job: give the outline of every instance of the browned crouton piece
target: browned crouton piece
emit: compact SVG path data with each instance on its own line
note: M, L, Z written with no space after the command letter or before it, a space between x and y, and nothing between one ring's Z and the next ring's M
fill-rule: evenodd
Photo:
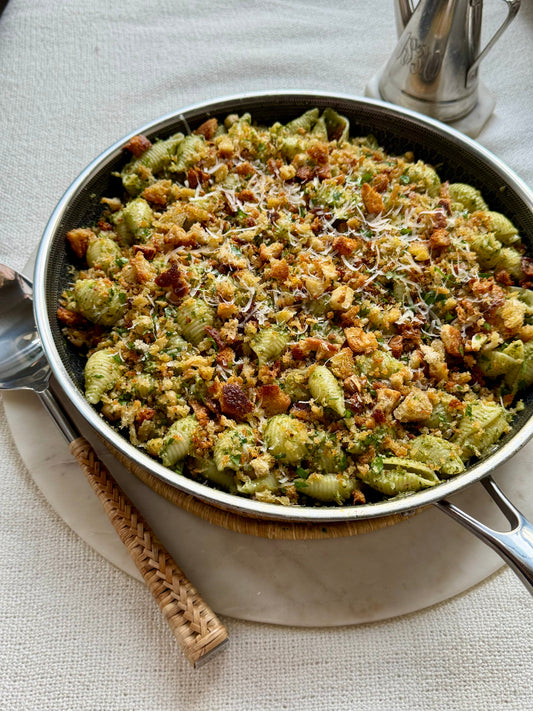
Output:
M265 411L266 415L270 417L274 415L286 412L291 404L291 400L289 396L281 390L277 384L267 384L261 386L258 390L259 397L261 405Z
M375 214L384 211L384 205L382 196L368 183L363 183L361 190L361 194L364 205L368 213Z
M378 342L375 335L371 332L365 332L361 327L349 327L344 330L349 346L354 353L359 354L367 354L375 351L378 347Z
M95 235L91 229L87 228L79 228L68 231L66 236L70 246L78 258L82 258L85 256L89 242Z

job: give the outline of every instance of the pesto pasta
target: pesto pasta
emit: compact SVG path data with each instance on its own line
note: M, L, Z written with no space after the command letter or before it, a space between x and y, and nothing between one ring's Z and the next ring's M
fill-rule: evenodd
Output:
M94 223L71 230L66 236L72 250L73 278L57 306L65 337L86 356L85 396L130 441L171 470L230 493L278 505L322 506L359 505L411 494L461 474L471 462L490 453L510 429L514 414L521 408L520 393L533 384L533 260L526 255L519 230L474 184L450 181L444 172L411 154L388 154L372 136L350 137L349 120L331 109L312 108L285 124L257 125L249 114L211 118L191 132L153 141L137 135L124 147L131 157L119 174L122 192L102 199L102 213Z

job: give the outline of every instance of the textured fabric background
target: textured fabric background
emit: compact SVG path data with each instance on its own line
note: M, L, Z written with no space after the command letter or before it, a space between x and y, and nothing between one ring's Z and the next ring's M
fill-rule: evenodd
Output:
M0 710L96 711L300 710L347 709L414 711L425 709L519 711L533 708L531 599L507 569L462 596L422 612L377 624L331 629L293 629L230 620L231 646L199 671L189 669L145 587L116 569L83 543L47 504L22 463L0 409ZM393 2L274 0L264 4L243 0L132 0L110 3L103 0L44 1L10 0L0 19L0 261L21 269L35 248L47 220L63 191L93 157L138 125L190 103L242 91L295 88L362 94L366 83L388 57L395 44ZM482 77L498 96L497 110L479 138L533 187L532 113L533 105L533 6L526 0L515 22L482 65ZM505 13L504 3L486 0L484 35L497 25Z

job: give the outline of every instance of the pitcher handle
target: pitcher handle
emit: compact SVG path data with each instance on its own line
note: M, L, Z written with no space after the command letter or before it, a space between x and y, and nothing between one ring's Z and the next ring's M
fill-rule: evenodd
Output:
M394 4L396 28L398 37L400 37L405 29L414 11L413 0L398 0Z
M502 34L514 18L518 12L521 4L521 0L504 0L508 7L507 15L504 21L477 57L476 57L468 70L466 77L466 87L469 88L476 79L480 63ZM481 27L482 0L470 0L472 9L471 18L472 27Z
M510 531L501 531L495 530L477 520L447 500L443 500L435 504L438 508L459 523L498 553L522 581L531 594L533 594L533 526L524 516L507 498L491 477L487 476L481 482L491 497L508 521L511 527Z

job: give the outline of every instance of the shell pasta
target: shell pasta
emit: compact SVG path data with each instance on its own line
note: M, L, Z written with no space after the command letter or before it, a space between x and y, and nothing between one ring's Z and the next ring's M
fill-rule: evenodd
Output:
M279 505L322 506L359 505L411 494L461 474L470 462L489 454L510 429L514 414L521 408L520 393L533 384L533 260L526 256L518 228L473 184L448 181L444 169L427 164L412 154L391 155L371 136L351 137L348 119L329 109L312 108L285 124L257 125L249 114L210 118L186 136L180 132L156 142L136 135L124 147L129 157L120 173L121 193L104 197L99 218L66 233L74 275L57 308L65 337L86 356L85 379L86 399L133 444L175 472L241 496Z

